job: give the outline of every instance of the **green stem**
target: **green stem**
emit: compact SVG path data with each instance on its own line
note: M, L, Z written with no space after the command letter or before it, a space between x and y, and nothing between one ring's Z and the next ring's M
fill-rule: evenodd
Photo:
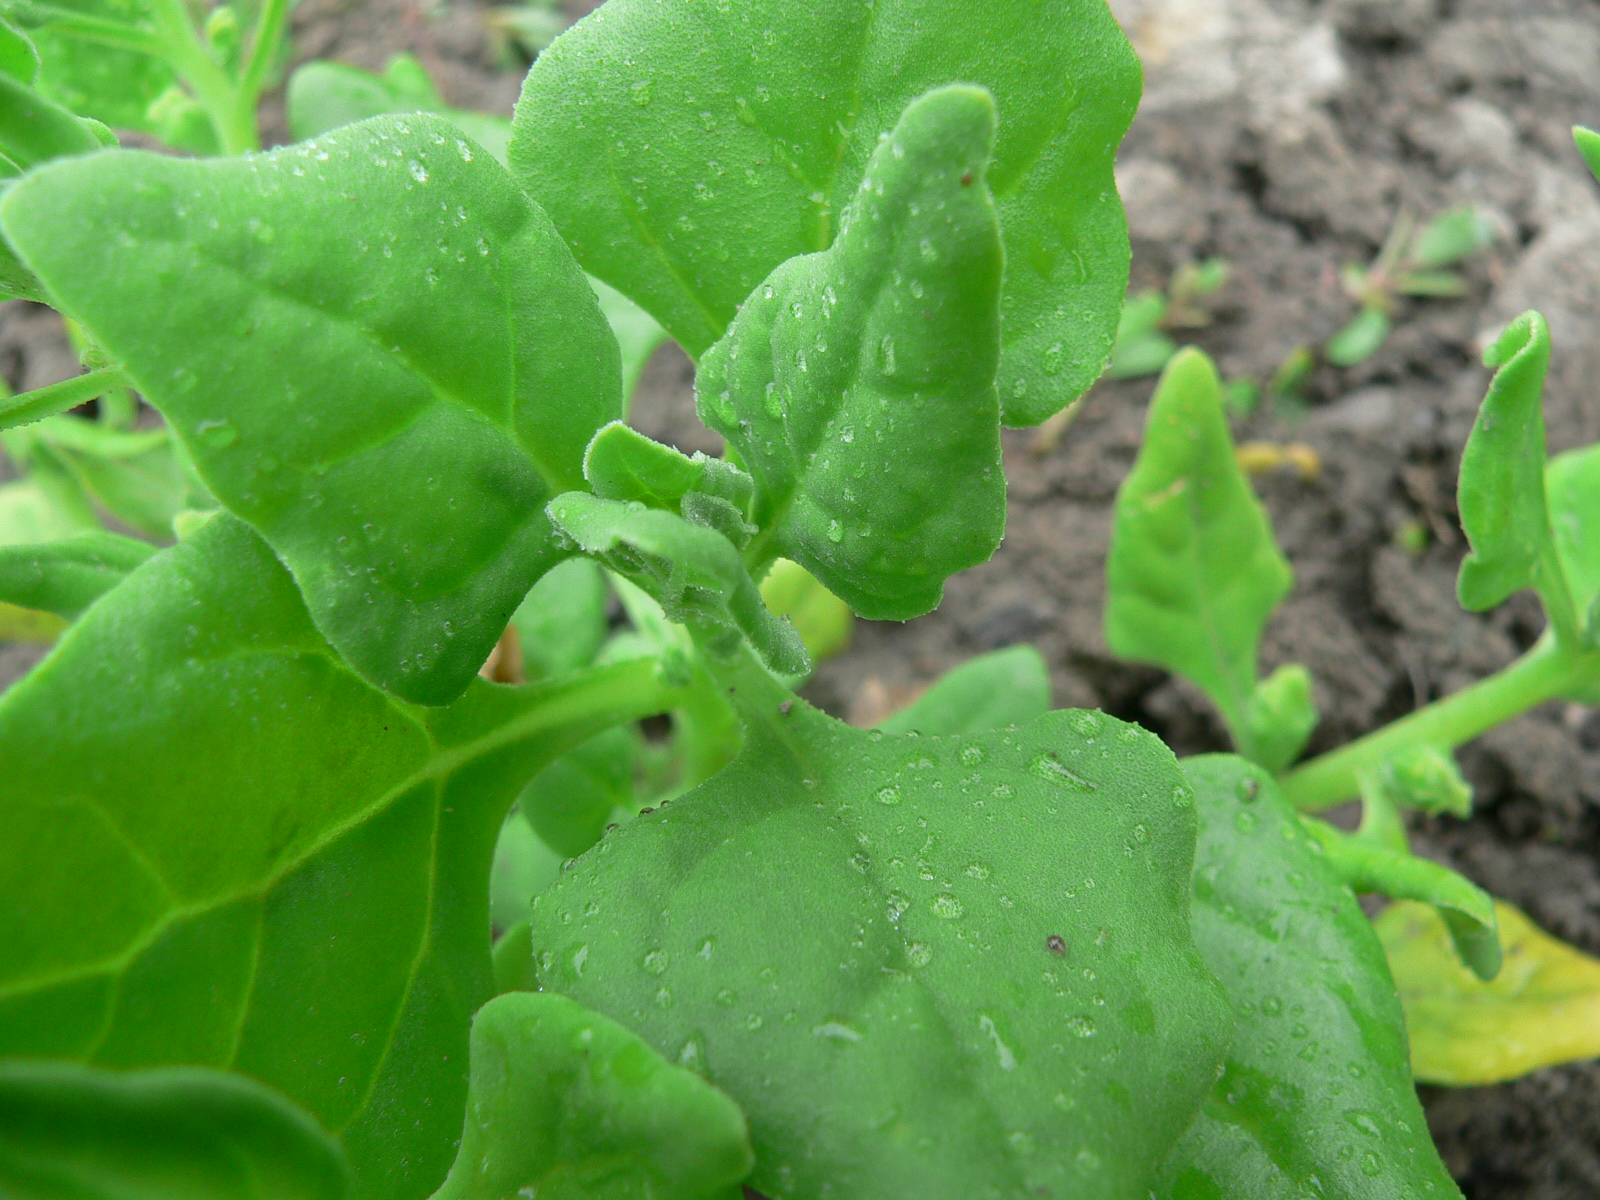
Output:
M1411 745L1425 744L1452 749L1509 719L1582 686L1600 680L1600 650L1561 646L1548 633L1534 648L1504 670L1339 749L1313 759L1286 775L1281 782L1287 797L1301 810L1316 811L1331 807L1357 794L1359 772L1378 766L1393 751Z
M10 429L62 413L98 397L109 390L131 386L132 382L119 367L104 367L61 382L20 394L0 402L0 430Z
M248 97L252 108L264 88L266 77L271 68L287 22L290 0L264 0L252 36L248 57L240 74L238 87L242 97Z
M224 155L237 155L260 148L255 117L255 96L237 84L211 55L192 23L183 0L152 0L151 12L164 45L162 55L186 81L210 118Z

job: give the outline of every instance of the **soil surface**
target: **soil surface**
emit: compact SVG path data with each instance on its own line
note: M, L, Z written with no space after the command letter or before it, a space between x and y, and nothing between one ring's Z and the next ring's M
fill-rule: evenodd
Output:
M1354 312L1336 281L1341 263L1369 260L1401 209L1423 217L1470 202L1490 216L1499 239L1470 266L1467 298L1403 303L1390 342L1370 361L1353 369L1318 368L1300 416L1261 411L1238 426L1239 438L1308 443L1321 461L1314 476L1288 468L1257 479L1297 583L1268 630L1264 666L1299 660L1313 671L1322 719L1311 749L1327 749L1503 666L1535 640L1543 620L1529 595L1481 617L1458 610L1453 581L1465 548L1452 500L1458 456L1489 376L1477 362L1484 341L1521 310L1539 307L1556 341L1545 411L1553 451L1600 439L1600 195L1569 140L1572 123L1600 124L1600 2L1571 0L1112 0L1147 69L1145 101L1119 158L1119 180L1133 233L1135 286L1161 286L1180 263L1220 254L1233 272L1210 325L1187 337L1213 354L1227 377L1265 380L1296 345L1325 342ZM1205 701L1161 672L1115 661L1101 635L1102 572L1114 493L1136 454L1151 381L1097 385L1053 448L1026 430L1006 435L1010 525L994 560L951 581L941 610L905 625L859 622L851 650L821 666L809 694L831 712L868 722L965 657L1020 641L1035 644L1050 662L1057 704L1096 707L1155 728L1181 753L1226 747ZM1554 703L1479 740L1460 755L1478 796L1475 816L1419 823L1413 841L1590 953L1600 953L1600 710ZM1436 1140L1469 1200L1575 1200L1600 1195L1600 1063L1550 1068L1503 1087L1422 1090ZM331 57L374 69L400 49L418 54L452 103L509 113L521 74L506 70L480 6L467 0L435 9L398 0L304 0L295 16L296 58ZM0 307L0 367L14 388L37 387L76 372L57 319L33 305ZM648 367L633 413L640 429L688 450L719 444L694 418L690 363L669 346ZM22 647L0 647L0 680L33 657ZM283 137L281 100L268 100L267 129ZM1419 525L1429 536L1420 553L1403 533ZM595 6L570 0L572 18Z

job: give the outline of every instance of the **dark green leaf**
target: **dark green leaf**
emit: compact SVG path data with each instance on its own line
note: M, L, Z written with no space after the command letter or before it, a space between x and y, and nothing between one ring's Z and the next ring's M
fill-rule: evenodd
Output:
M1542 407L1542 390L1551 350L1548 328L1542 316L1532 310L1517 318L1485 354L1485 365L1498 368L1478 414L1462 455L1457 506L1472 551L1461 564L1457 587L1459 603L1470 611L1485 611L1524 587L1537 588L1556 631L1566 640L1577 633L1577 622L1569 589L1555 549L1545 494L1546 439Z
M1139 457L1119 492L1107 570L1106 637L1115 654L1154 663L1199 685L1220 709L1238 747L1248 757L1256 757L1248 709L1256 684L1258 643L1266 620L1293 583L1289 566L1275 545L1268 519L1237 463L1224 414L1221 386L1210 360L1193 348L1181 352L1168 366L1154 396Z
M548 507L553 521L586 552L640 587L661 605L667 618L703 633L746 636L771 669L788 676L810 671L804 647L795 629L768 610L732 543L719 533L664 510L600 499L586 493L574 492L558 496Z
M502 171L438 117L379 118L307 144L247 159L194 161L123 151L52 165L11 188L3 207L6 233L55 294L173 424L212 493L259 529L294 572L320 629L368 677L412 701L443 704L466 688L532 582L562 556L541 508L550 495L581 484L582 452L596 429L618 413L618 351L580 271L552 228Z
M0 699L0 1035L0 1054L71 1058L119 1068L182 1063L235 1069L276 1087L339 1136L355 1171L355 1196L379 1200L421 1196L445 1175L464 1095L468 1015L489 995L489 853L516 789L557 755L614 723L660 709L665 695L647 660L556 683L506 689L478 681L459 704L437 711L408 706L362 682L316 632L290 574L251 530L225 513L137 570L64 635L49 658Z
M1008 247L999 389L1006 424L1034 425L1092 384L1107 356L1127 279L1127 233L1112 179L1113 156L1138 99L1138 66L1127 42L1100 0L994 0L978 7L933 0L744 1L737 5L663 5L646 0L611 0L603 14L581 23L541 54L528 78L514 121L512 163L591 271L643 304L692 355L699 356L724 333L747 296L779 263L830 246L879 146L906 106L931 88L953 83L981 84L997 99L1001 123L990 185L998 205Z
M1299 755L1317 725L1320 716L1312 696L1312 679L1308 670L1299 664L1285 664L1255 686L1246 708L1246 723L1256 762L1275 774L1288 767Z
M130 1200L134 1197L159 1197L163 1200L337 1200L346 1193L347 1171L336 1144L306 1114L269 1089L241 1076L195 1068L176 1068L120 1073L61 1062L0 1060L0 1191L10 1200Z
M1307 829L1324 850L1331 871L1352 890L1426 902L1437 908L1449 928L1461 960L1482 980L1490 980L1499 972L1502 958L1493 901L1481 888L1443 866L1359 837L1353 837L1316 818L1302 818Z
M636 727L618 726L579 746L547 767L526 786L518 802L521 813L546 845L564 858L575 857L598 841L615 808L630 806L633 796L633 778L641 741Z
M1036 649L1020 644L979 656L945 673L912 704L880 722L878 728L892 734L918 733L930 736L974 734L1029 722L1051 709L1051 689L1048 667Z
M1373 307L1365 307L1327 343L1324 352L1328 361L1336 366L1349 367L1365 361L1377 353L1387 339L1391 328L1390 318L1383 310Z
M559 676L592 664L604 643L609 629L607 610L609 591L602 569L591 560L579 558L560 563L536 583L511 618L519 633L526 677L530 680Z
M741 756L701 787L611 833L534 902L533 933L542 984L627 1024L670 1060L693 1064L744 1108L759 1161L750 1185L767 1196L1037 1198L1042 1192L1077 1200L1144 1195L1156 1165L1210 1085L1230 1028L1225 1005L1190 942L1187 908L1193 839L1193 798L1165 748L1150 734L1090 711L1053 712L1012 730L949 738L887 736L842 725L788 695L752 662L725 680L750 719Z
M995 380L1003 252L985 177L994 134L994 106L986 92L954 86L916 100L876 150L830 250L789 260L752 293L723 339L706 353L695 385L701 418L726 437L758 484L753 517L771 551L799 562L862 616L906 620L937 606L946 577L989 558L1004 533L1005 505Z
M148 543L96 530L53 542L0 546L0 601L75 619L103 593L111 589L156 551Z
M1460 1197L1428 1136L1428 1128L1410 1078L1404 1021L1380 943L1351 893L1332 874L1267 772L1236 758L1212 755L1182 764L1196 792L1201 827L1194 872L1194 933L1205 960L1227 991L1239 1021L1225 1067L1199 1116L1167 1161L1156 1195L1165 1200L1296 1200L1315 1195L1351 1200L1392 1200L1399 1196Z
M739 1184L754 1163L742 1113L728 1097L688 1069L670 1064L629 1030L560 996L519 992L489 1001L474 1018L471 1041L471 1082L465 1128L455 1166L434 1200L491 1200L528 1195L557 1200L740 1200Z

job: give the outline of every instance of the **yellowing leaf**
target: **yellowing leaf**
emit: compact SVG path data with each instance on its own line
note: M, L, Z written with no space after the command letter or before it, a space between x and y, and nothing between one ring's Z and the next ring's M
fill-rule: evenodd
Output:
M1420 1082L1462 1086L1504 1082L1545 1066L1600 1056L1600 962L1542 931L1519 909L1498 899L1495 904L1504 956L1502 969L1491 983L1480 982L1456 957L1444 922L1430 906L1404 900L1389 907L1374 922L1385 948L1408 1023L1414 1077Z

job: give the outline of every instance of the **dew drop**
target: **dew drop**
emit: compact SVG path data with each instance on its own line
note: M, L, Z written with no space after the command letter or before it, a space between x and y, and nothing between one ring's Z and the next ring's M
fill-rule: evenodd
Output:
M959 757L962 764L969 767L981 764L985 756L983 750L977 746L968 746L961 751Z
M662 949L653 949L644 956L641 964L646 971L657 976L664 974L668 968L670 961L669 953Z
M877 793L877 799L879 803L889 806L901 804L902 796L899 788L891 785L881 788Z
M196 433L204 444L214 449L222 449L232 445L239 440L239 431L232 422L224 418L203 420L196 425Z
M927 944L920 942L913 942L907 946L907 957L912 966L920 968L930 964L933 956L931 948Z
M934 915L944 920L955 920L964 915L965 909L961 901L949 893L942 893L934 898L930 903L930 907Z
M830 519L827 529L827 538L836 545L843 541L844 535L843 527L840 521L836 519Z

